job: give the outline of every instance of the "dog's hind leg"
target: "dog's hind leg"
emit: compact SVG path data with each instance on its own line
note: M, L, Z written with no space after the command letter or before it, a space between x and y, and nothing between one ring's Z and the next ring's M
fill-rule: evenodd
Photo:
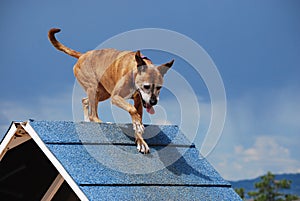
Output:
M88 98L84 98L82 101L84 109L84 114L86 118L88 115L88 119L93 122L103 122L99 119L98 114L98 103L107 99L111 96L110 95L103 86L103 85L99 83L97 87L98 88L93 88L87 89L87 92Z
M82 99L82 103L84 115L84 121L88 122L89 120L89 101L87 97Z
M87 89L88 101L88 112L89 120L92 122L103 122L99 119L97 110L98 108L98 101L97 90L94 88L89 88L91 89Z

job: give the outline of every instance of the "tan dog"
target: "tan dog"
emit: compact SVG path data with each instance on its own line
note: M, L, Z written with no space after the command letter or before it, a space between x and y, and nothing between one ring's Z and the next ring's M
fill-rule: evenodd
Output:
M163 76L173 64L174 60L170 62L157 67L152 64L151 60L141 55L140 51L135 52L127 51L120 51L113 49L92 50L83 54L67 47L58 42L54 35L61 30L54 28L48 31L49 40L57 49L79 59L74 67L74 74L77 79L87 94L87 98L82 99L85 119L96 122L102 122L98 117L97 107L98 109L98 102L103 101L111 97L111 100L113 104L129 112L131 117L137 145L137 149L141 152L145 153L149 153L149 147L142 137L144 131L144 127L142 123L143 106L150 114L154 114L153 106L157 104L159 97L160 90L163 84ZM134 99L134 106L128 103L125 99Z

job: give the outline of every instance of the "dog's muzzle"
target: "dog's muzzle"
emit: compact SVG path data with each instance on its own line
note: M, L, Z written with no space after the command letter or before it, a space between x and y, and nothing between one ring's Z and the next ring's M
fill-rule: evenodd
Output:
M153 114L155 113L155 111L153 107L153 106L157 104L158 101L157 100L156 96L152 95L149 101L149 103L144 100L140 91L140 89L138 89L139 94L142 101L142 104L144 108L145 108L148 113Z
M156 105L158 101L157 100L156 96L152 95L149 102L151 103L149 104L153 106Z

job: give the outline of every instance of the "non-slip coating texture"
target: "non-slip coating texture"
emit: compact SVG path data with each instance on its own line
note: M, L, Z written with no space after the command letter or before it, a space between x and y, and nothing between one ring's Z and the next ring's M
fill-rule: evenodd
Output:
M90 200L202 200L241 200L238 195L234 192L229 183L222 178L214 168L210 165L206 159L201 156L195 147L179 129L178 126L170 125L165 125L161 126L153 125L146 126L144 137L150 148L151 153L145 155L137 152L134 140L132 126L131 124L122 124L79 122L77 123L65 121L31 121L30 124L52 153L58 160L88 198Z

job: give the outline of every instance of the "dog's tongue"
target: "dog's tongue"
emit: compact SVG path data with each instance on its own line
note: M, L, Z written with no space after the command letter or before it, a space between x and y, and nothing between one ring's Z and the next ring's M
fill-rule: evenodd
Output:
M153 115L155 112L154 108L152 106L148 106L146 109L146 110L149 114Z

